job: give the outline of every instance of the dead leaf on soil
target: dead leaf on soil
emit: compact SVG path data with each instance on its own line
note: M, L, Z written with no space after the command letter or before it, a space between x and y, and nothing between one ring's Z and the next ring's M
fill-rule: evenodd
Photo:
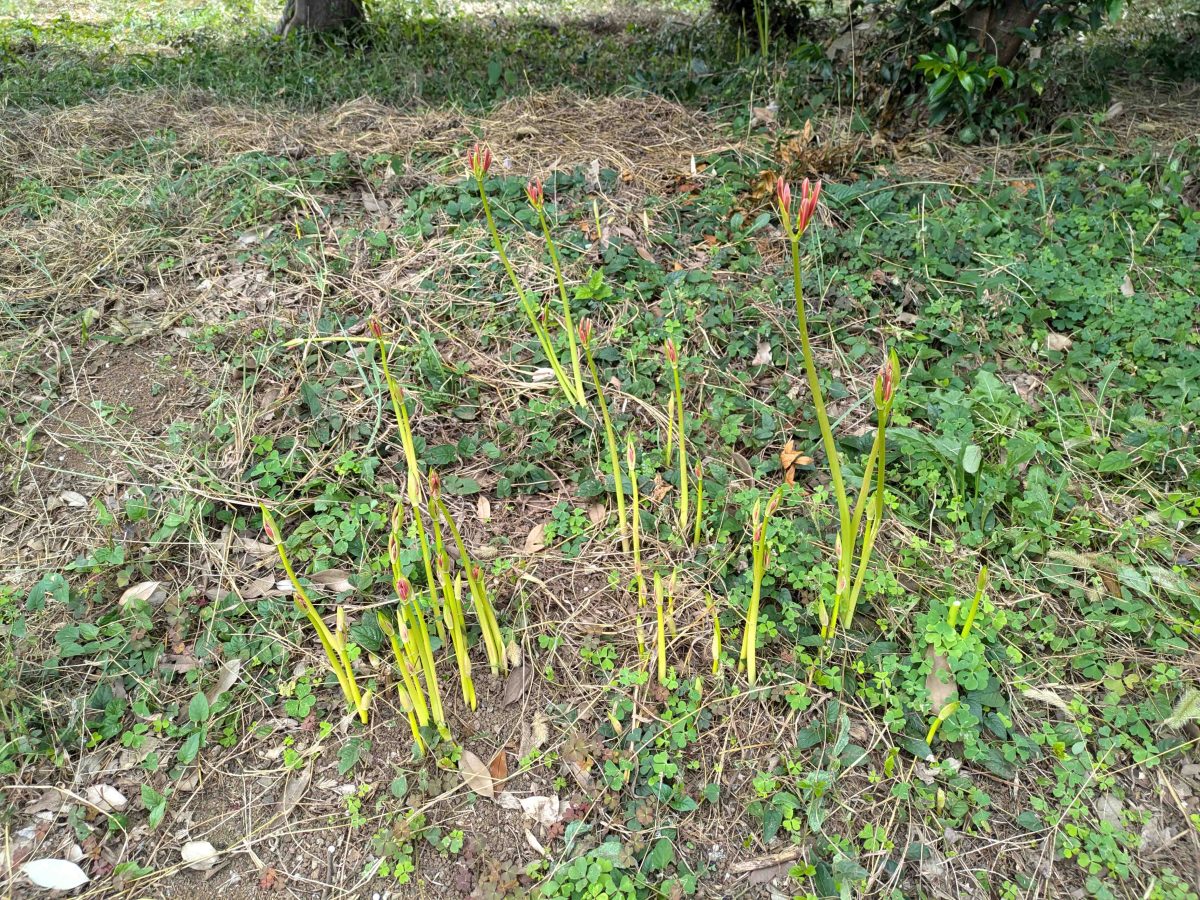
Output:
M218 861L217 852L213 844L207 841L188 841L181 849L181 857L186 867L198 871L205 871L212 868Z
M1047 334L1046 345L1049 350L1056 352L1064 352L1070 349L1074 341L1069 336L1053 332Z
M533 679L533 667L522 664L512 669L506 681L503 699L503 704L507 706L519 701L531 684Z
M120 607L134 600L146 601L152 605L156 605L165 599L166 591L161 581L146 581L132 586L125 590L117 602Z
M479 519L483 522L489 522L492 516L492 512L490 500L485 496L481 495L477 498L476 507L476 511Z
M652 503L659 503L671 490L671 485L665 481L660 473L656 473L654 481L654 487L649 498Z
M334 592L339 593L354 590L353 585L350 583L348 573L338 569L328 569L310 576L310 580L315 584L325 587Z
M753 477L754 473L751 465L744 455L734 450L731 454L731 463L736 470L747 477Z
M524 833L528 844L535 852L542 856L546 856L546 851L542 845L529 829L525 829Z
M938 653L931 644L926 653L926 658L931 660L932 668L926 680L926 687L931 700L931 711L935 716L957 697L957 686L949 663L946 657Z
M772 354L772 348L769 341L760 341L757 346L757 351L752 361L752 365L757 366L766 366L771 365L773 361Z
M601 502L593 502L588 505L587 512L588 518L593 526L601 526L607 521L608 513L606 505Z
M463 750L460 757L459 766L460 775L468 788L474 792L489 799L494 799L494 788L492 776L488 768L476 754L468 750Z
M304 795L311 781L312 775L312 768L311 763L301 771L290 776L283 790L280 801L280 815L285 818L292 812Z
M545 533L546 523L540 523L532 527L526 537L524 545L524 552L527 554L533 554L542 551L546 547Z
M488 770L493 782L493 789L499 786L507 779L508 775L507 756L505 748L501 748L488 764Z
M266 575L249 582L241 591L242 598L246 600L261 598L267 596L275 591L275 580L271 575Z
M210 705L233 686L238 679L243 663L242 659L234 658L223 663L217 672L217 679L205 694Z
M276 547L272 544L263 542L247 537L240 537L239 542L242 549L251 555L259 557L273 556L276 552Z
M523 758L534 750L541 749L548 739L548 724L545 714L539 710L534 714L531 724L522 726L522 739L518 754L518 758Z
M63 503L72 508L85 508L88 504L87 499L81 494L74 491L64 491L59 498Z
M1135 289L1129 274L1126 274L1120 288L1121 293L1124 297L1129 298L1133 296L1135 292Z
M121 791L110 785L103 784L90 786L85 793L86 800L102 812L119 812L127 806L128 801Z

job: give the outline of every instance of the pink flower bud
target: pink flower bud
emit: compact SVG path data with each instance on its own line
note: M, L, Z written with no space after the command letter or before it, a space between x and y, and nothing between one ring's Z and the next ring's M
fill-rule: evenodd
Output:
M593 324L591 318L585 318L578 324L578 336L582 345L586 347L590 344L593 328Z
M395 581L395 586L398 598L402 602L406 602L410 599L412 590L410 582L405 577L401 576Z
M627 464L631 469L635 466L636 460L636 454L632 443L631 442L627 444L626 455Z
M541 209L544 203L544 190L540 179L533 179L526 185L526 194L532 207L536 210Z
M403 644L407 644L410 638L410 633L406 625L402 622L398 622L398 629L397 633L400 641Z
M776 185L776 197L781 208L786 212L790 212L792 201L792 195L790 186L781 175L777 180Z
M885 404L890 402L893 396L895 387L895 375L890 359L885 359L880 370L881 387L882 399Z
M431 470L428 477L429 488L431 496L435 498L440 495L440 477L436 470Z
M263 525L264 531L272 542L278 542L278 537L270 521L264 518Z
M802 182L801 191L801 199L797 214L796 228L798 233L803 233L807 228L818 206L822 185L821 181L816 181L814 185L807 178Z
M677 364L678 360L678 353L672 339L668 338L664 343L664 352L670 363L673 365Z

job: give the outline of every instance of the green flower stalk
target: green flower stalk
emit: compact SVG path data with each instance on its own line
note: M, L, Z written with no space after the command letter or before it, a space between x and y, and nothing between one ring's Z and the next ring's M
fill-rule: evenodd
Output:
M702 462L697 459L694 469L696 487L695 502L695 514L693 541L693 546L699 546L701 539L702 522L704 498L704 487Z
M718 609L714 603L710 594L706 594L705 599L707 608L712 618L713 627L712 646L712 675L718 675L720 668L720 658L722 647L722 635Z
M526 194L532 207L537 213L541 229L550 253L561 301L563 314L563 326L567 335L571 359L575 393L581 403L585 402L585 395L579 351L577 346L570 304L563 275L561 261L556 244L551 234L544 210L544 189L540 180L536 179L530 181L526 188Z
M959 707L959 701L952 701L939 711L936 717L932 723L926 735L925 743L931 746L933 740L940 727Z
M678 362L678 352L672 340L668 338L664 344L664 352L672 370L674 407L678 416L678 463L680 487L678 514L678 523L680 535L685 543L687 539L687 526L689 519L689 479L684 421L684 411ZM669 453L669 433L668 435L668 457Z
M281 532L267 508L260 502L259 507L262 515L264 530L273 543L293 589L294 600L318 635L330 667L336 677L345 697L364 724L368 723L368 712L371 695L370 691L360 693L348 653L347 631L344 609L339 606L336 613L336 631L331 632L319 614L313 602L297 576L286 551Z
M579 396L559 361L548 332L525 291L522 287L506 252L492 213L485 186L485 179L492 163L492 155L489 148L476 144L467 156L468 171L475 179L492 242L531 326L553 371L565 398L573 405L581 405L584 399Z
M961 633L964 638L968 636L971 630L982 600L985 594L988 582L988 570L987 566L982 566L977 579L975 594Z
M781 177L775 187L782 226L789 239L792 262L793 285L804 363L805 376L812 396L838 508L839 527L835 548L837 571L836 593L832 612L820 601L821 634L825 641L832 639L839 625L850 628L876 538L882 523L884 495L886 451L885 431L899 379L899 362L894 352L887 354L875 383L875 403L878 415L875 440L866 463L857 501L852 511L842 472L840 458L828 416L811 346L802 286L800 239L812 220L819 202L821 183L803 182L800 201L793 218L791 187ZM876 478L872 483L872 472L877 469Z
M663 581L660 573L654 572L654 591L657 622L656 639L657 675L660 684L665 684L667 671L666 658L666 629L664 609L664 596Z
M593 327L590 319L584 319L579 325L579 341L584 351L602 415L609 458L610 471L613 477L619 523L619 531L622 549L628 552L629 548L628 529L620 458L613 425L596 364L590 348L590 343Z
M632 515L631 520L631 538L634 569L634 585L637 596L637 611L636 626L639 655L645 656L645 644L643 632L643 624L641 610L646 606L646 589L641 560L640 533L640 494L636 462L636 456L631 436L627 437L626 462L631 488Z
M760 518L761 504L757 500L752 513L752 591L743 634L739 665L745 669L750 685L756 684L757 676L756 656L757 644L757 630L762 590L762 583L769 560L769 551L767 541L767 526L779 503L783 489L779 486L771 496L766 506L765 515Z

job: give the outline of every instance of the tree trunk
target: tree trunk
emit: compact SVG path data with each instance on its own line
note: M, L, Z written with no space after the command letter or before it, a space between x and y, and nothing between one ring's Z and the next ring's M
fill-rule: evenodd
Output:
M972 6L964 12L963 25L984 54L995 54L999 66L1009 66L1023 46L1025 38L1017 29L1028 29L1033 25L1045 4L1045 0L996 0L996 2L982 2Z
M363 8L360 0L287 0L283 16L277 31L285 36L294 28L316 31L329 31L341 29L362 21L364 17Z

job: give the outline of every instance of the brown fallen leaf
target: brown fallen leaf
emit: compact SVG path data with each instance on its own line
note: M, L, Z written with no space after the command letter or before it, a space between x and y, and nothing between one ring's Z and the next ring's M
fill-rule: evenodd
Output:
M593 502L588 505L587 512L588 518L593 526L600 526L604 524L608 517L608 513L606 505L601 502Z
M1064 352L1072 347L1073 341L1069 336L1053 332L1047 333L1046 345L1049 350L1056 352Z
M533 554L542 551L546 545L545 533L546 523L540 523L532 527L526 537L524 545L524 552L527 554Z
M301 771L290 776L285 786L281 796L279 809L281 817L285 819L297 805L304 795L311 781L312 775L312 768L311 763Z
M124 606L131 601L136 600L146 601L151 605L157 605L165 599L166 591L161 581L146 581L132 586L125 590L118 601L118 605Z
M477 498L476 509L478 517L482 522L489 522L492 516L492 511L490 501L486 496L481 495Z
M243 599L248 600L261 598L267 596L275 591L275 580L271 575L266 575L249 582L240 592Z
M489 769L475 753L464 749L459 759L459 771L465 785L474 792L489 799L494 799L494 789L493 780Z
M532 666L521 664L512 669L506 681L503 698L503 705L508 706L519 701L532 683L534 673Z
M663 479L661 473L655 475L654 486L649 498L652 503L659 503L671 490L671 486Z
M957 698L957 685L947 658L937 652L931 644L926 653L926 658L931 660L932 664L931 670L926 680L926 688L929 694L931 702L931 714L936 715Z
M229 690L238 679L243 663L241 659L235 658L226 661L218 670L217 679L214 683L206 692L206 698L210 705L218 699L220 695Z
M353 586L350 582L348 573L338 569L328 569L310 576L310 580L315 584L325 587L334 592L339 593L354 590Z
M1126 274L1120 287L1120 292L1124 297L1129 298L1133 296L1135 292L1135 289L1129 274Z
M493 788L501 786L508 776L507 755L506 748L501 748L488 764L488 770L491 776L493 783Z

